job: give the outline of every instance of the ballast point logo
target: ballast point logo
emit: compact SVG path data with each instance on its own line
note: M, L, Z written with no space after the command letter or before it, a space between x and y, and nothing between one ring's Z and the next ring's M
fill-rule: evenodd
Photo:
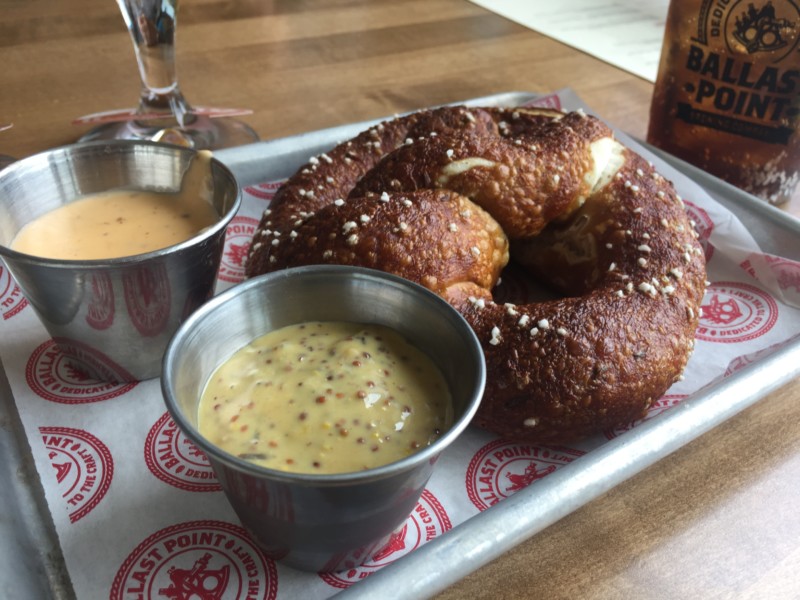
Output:
M689 216L698 235L698 240L704 251L705 256L707 263L713 255L714 247L710 244L709 239L714 228L713 222L706 211L689 201L684 200L684 205Z
M382 567L388 565L444 532L453 527L446 512L437 499L431 492L425 489L414 510L400 529L394 532L388 542L360 566L355 566L349 569L333 573L320 573L320 577L331 586L343 589L365 578Z
M469 498L478 509L482 511L534 482L584 454L582 451L564 448L551 448L535 446L499 440L495 440L486 445L475 454L469 464L466 476L466 485Z
M271 600L277 597L277 573L273 562L264 558L242 528L225 522L207 520L184 523L168 527L156 532L138 545L120 567L114 579L109 596L111 600L152 599L162 598L174 600L200 599L205 600Z
M754 263L758 263L762 259L774 274L781 290L794 292L800 294L800 262L772 255L754 255L742 262L740 266L748 273L752 276L758 279L758 275Z
M123 370L105 357L99 355L90 349L73 342L68 346L58 346L54 340L49 340L37 347L28 360L26 367L26 380L31 390L46 400L66 404L79 404L103 401L122 395L136 386L138 382L113 383L114 380L131 379Z
M778 275L778 282L782 290L792 290L800 294L800 262L790 260L779 257L768 257L768 260Z
M20 312L28 304L20 289L12 277L4 264L0 261L0 310L4 320L12 317Z
M524 107L545 108L561 110L562 106L560 97L556 94L549 95L537 98L525 104Z
M636 426L644 422L649 420L668 409L680 403L687 395L665 395L652 404L645 417L626 425L605 431L604 434L608 439L612 439L632 429Z
M132 273L124 274L122 280L126 306L132 323L143 336L156 336L163 332L169 319L171 300L171 288L165 265L158 265L154 267L143 267Z
M759 350L753 353L742 355L735 358L729 363L724 375L726 377L768 356L793 342L800 339L800 334L797 334L787 339Z
M762 336L774 327L778 314L778 306L774 299L765 292L754 286L737 282L715 282L707 289L702 309L702 316L696 332L696 338L705 341L728 343L743 342Z
M40 435L47 452L48 459L54 471L58 488L65 503L65 507L69 514L70 522L74 523L88 514L104 498L111 484L114 470L112 457L106 445L93 435L83 430L57 427L39 427Z
M279 181L261 183L257 185L244 187L244 191L249 195L262 200L271 201L277 191L283 183L284 179Z
M104 273L97 273L91 275L91 296L86 317L86 322L93 328L99 330L104 330L108 328L113 324L115 313L115 298L113 288L113 284L109 275Z
M146 464L153 475L170 485L183 490L196 492L219 491L221 488L205 454L181 432L169 414L165 413L151 428L146 438L144 451Z
M231 221L226 230L225 248L218 273L218 278L226 282L235 283L241 282L245 277L244 266L251 241L259 222L255 218L240 216L236 216Z

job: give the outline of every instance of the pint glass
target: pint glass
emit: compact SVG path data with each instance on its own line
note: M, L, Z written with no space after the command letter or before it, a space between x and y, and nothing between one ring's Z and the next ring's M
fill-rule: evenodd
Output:
M800 180L800 138L797 131L800 106L800 3L793 0L672 0L669 8L658 76L652 101L647 141L652 144L776 205L782 204L791 198Z

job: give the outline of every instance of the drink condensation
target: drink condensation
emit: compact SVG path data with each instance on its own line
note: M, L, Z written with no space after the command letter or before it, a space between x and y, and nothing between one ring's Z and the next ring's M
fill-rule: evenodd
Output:
M800 5L790 0L672 0L669 8L658 76L653 97L647 138L650 143L774 204L782 204L791 198L800 180L800 141L797 130L800 105Z

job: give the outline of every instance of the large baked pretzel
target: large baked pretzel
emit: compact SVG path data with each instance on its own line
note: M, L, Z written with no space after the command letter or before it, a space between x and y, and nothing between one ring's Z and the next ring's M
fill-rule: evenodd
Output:
M681 376L692 349L706 280L704 255L676 190L649 163L617 142L606 125L580 111L569 113L538 109L508 109L455 107L417 113L382 123L312 159L280 188L254 235L246 265L248 277L293 266L322 263L347 264L382 269L416 281L443 296L463 314L482 342L488 371L486 391L475 423L503 436L534 442L563 442L635 420ZM564 297L528 304L497 304L491 293L510 254L513 258Z

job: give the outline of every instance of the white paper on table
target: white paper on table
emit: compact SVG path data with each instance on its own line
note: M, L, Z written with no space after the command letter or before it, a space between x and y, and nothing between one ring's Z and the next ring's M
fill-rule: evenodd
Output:
M557 2L538 0L527 1L511 0L470 0L475 4L552 38L583 51L602 60L652 82L656 79L669 0L561 0Z

